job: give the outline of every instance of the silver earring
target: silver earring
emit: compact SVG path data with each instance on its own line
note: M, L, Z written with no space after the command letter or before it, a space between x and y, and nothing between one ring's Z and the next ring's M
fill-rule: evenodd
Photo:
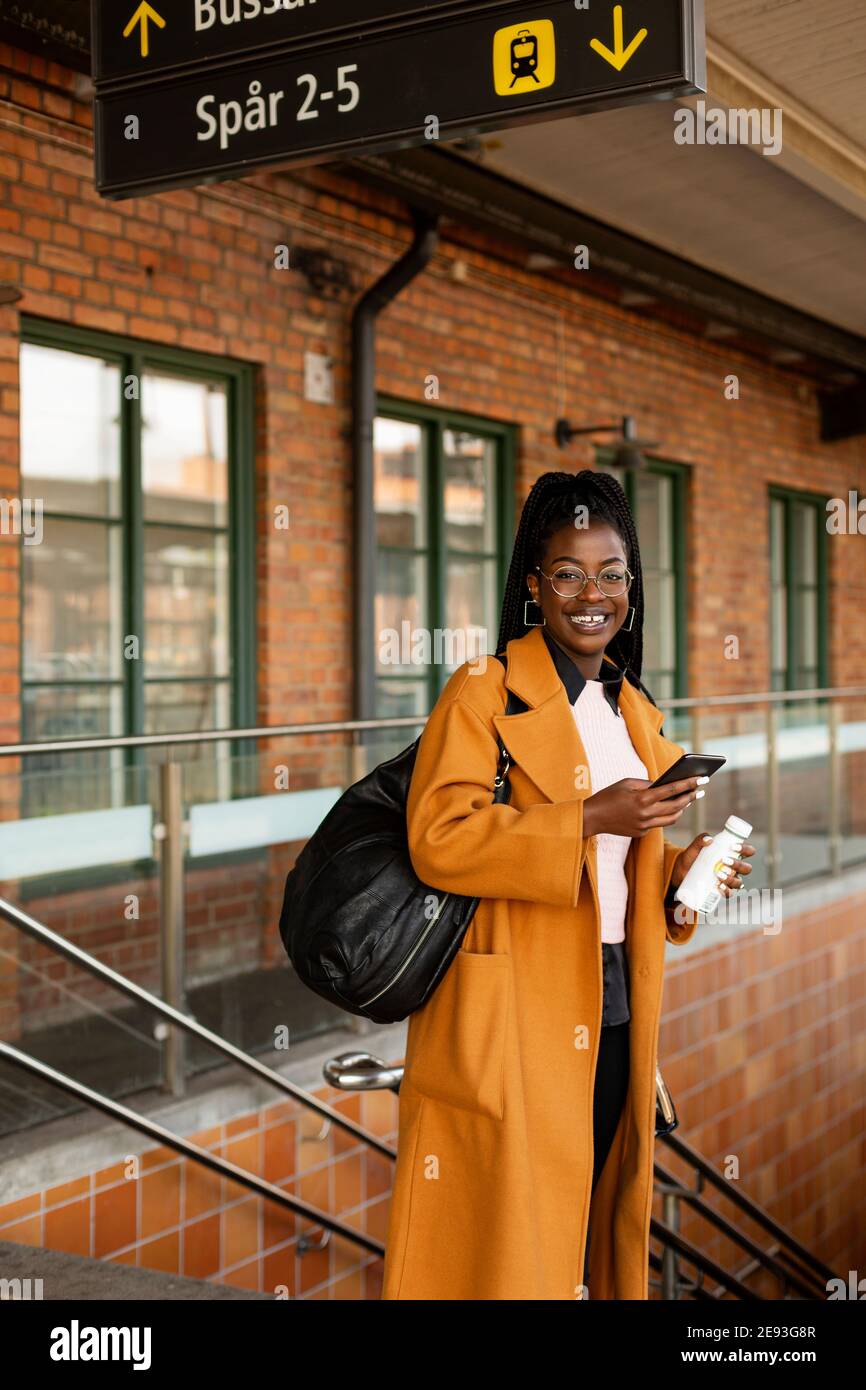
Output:
M524 625L528 627L540 627L546 625L546 619L542 616L542 622L531 622L528 616L528 609L530 602L540 610L540 606L533 600L529 599L525 601L524 610Z
M633 628L636 611L635 607L630 606L628 611L629 613L629 620L627 624L623 624L622 631L631 631Z

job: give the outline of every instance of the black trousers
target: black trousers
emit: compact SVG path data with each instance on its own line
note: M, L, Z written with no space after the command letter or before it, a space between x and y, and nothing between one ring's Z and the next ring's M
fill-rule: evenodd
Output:
M612 1144L621 1115L629 1084L629 1021L622 1024L602 1027L596 1071L593 1100L593 1133L594 1155L592 1186L594 1192ZM589 1228L587 1232L584 1283L588 1285L590 1234Z

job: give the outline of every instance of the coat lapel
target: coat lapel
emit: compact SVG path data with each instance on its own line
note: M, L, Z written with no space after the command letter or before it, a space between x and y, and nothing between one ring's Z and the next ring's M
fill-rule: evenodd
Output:
M525 636L508 643L505 685L530 707L523 713L512 715L494 715L494 724L515 764L520 767L550 801L556 802L582 799L592 794L586 752L579 735L567 694L544 642L541 629L535 627ZM663 720L663 713L647 703L627 679L622 686L619 702L633 745L646 766L651 780L659 774L656 736Z
M494 715L494 724L514 762L551 802L576 800L590 795L587 758L565 690L544 642L540 628L534 628L524 637L508 642L505 684L530 708L516 715ZM578 776L581 768L587 768L585 776Z

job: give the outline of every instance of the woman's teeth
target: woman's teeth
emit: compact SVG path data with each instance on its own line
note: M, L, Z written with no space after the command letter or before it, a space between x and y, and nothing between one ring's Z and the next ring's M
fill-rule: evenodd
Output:
M590 630L599 628L607 623L609 615L605 614L587 614L585 615L569 615L569 620L575 625Z

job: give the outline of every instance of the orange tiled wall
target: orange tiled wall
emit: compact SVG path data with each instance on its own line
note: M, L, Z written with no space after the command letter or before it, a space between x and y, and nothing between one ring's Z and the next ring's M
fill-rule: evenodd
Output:
M123 1161L0 1207L0 1238L213 1281L269 1294L284 1285L291 1297L359 1300L380 1297L382 1260L333 1234L322 1249L298 1250L302 1228L318 1243L324 1234L236 1184L162 1147L140 1155L138 1176L125 1177ZM197 1144L260 1176L385 1243L392 1162L371 1152L338 1127L288 1100L189 1136ZM393 1145L396 1141L397 1098L390 1092L349 1097L326 1087L315 1095Z
M681 1119L678 1133L721 1172L732 1158L739 1162L739 1177L728 1179L837 1273L866 1268L866 1084L866 896L853 897L787 920L782 896L782 929L777 936L729 925L732 939L671 965L667 972L658 1057ZM683 1205L681 1232L729 1270L744 1262L729 1242ZM655 1157L665 1168L694 1185L684 1165L661 1143ZM741 1226L734 1206L706 1188L703 1195L708 1204ZM746 1232L766 1249L769 1237L747 1223ZM656 1193L652 1215L663 1220L661 1197ZM761 1291L776 1298L775 1284Z

